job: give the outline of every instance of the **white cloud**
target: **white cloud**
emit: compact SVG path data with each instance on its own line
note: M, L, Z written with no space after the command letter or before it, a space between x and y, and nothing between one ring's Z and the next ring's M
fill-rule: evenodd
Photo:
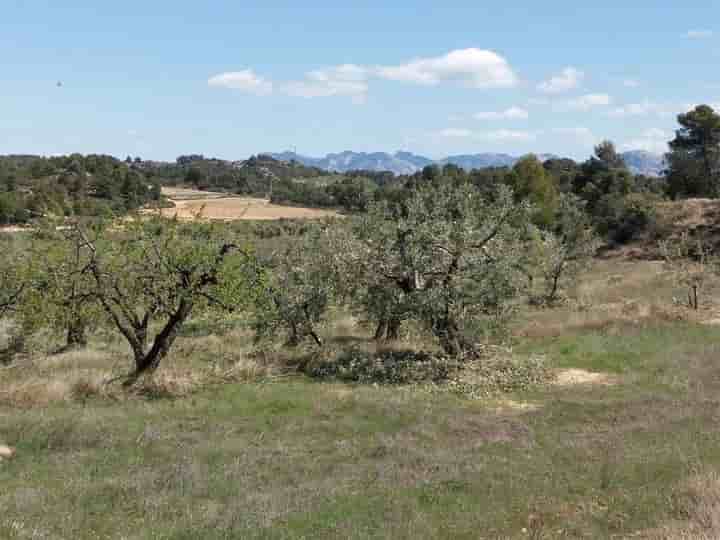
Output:
M595 107L604 106L608 106L612 104L612 98L607 94L587 94L577 98L571 99L563 104L564 108L571 110L585 111Z
M554 94L566 92L579 87L584 77L584 73L572 67L567 67L559 74L554 76L548 80L543 82L538 85L538 90L544 93Z
M672 115L675 108L666 104L662 104L646 100L642 101L643 102L629 104L616 108L609 112L609 115L614 117L643 116L655 115L663 117Z
M473 132L467 129L457 128L447 128L439 131L438 133L441 137L450 138L468 138L473 136Z
M306 98L341 96L349 96L355 104L365 103L368 90L367 78L368 74L367 69L353 64L345 64L325 69L317 70L306 73L304 80L291 82L284 85L283 90L288 95Z
M521 120L530 118L527 110L519 107L511 107L503 111L478 112L473 117L478 120L500 120L504 119L513 120Z
M435 135L445 138L462 138L466 139L470 138L478 140L495 141L528 141L535 140L537 136L536 132L517 130L509 130L505 129L481 132L476 132L468 129L460 128L446 128L435 133Z
M472 48L451 51L445 55L437 57L416 59L404 64L393 66L379 66L374 70L378 76L384 79L407 82L425 85L436 85L442 82L449 81L459 82L474 88L495 88L512 87L517 84L518 79L512 68L503 57L492 51Z
M258 95L267 95L272 93L273 86L272 83L255 74L251 68L236 72L227 72L211 77L208 81L209 86L216 87L222 87L241 91Z
M258 76L251 69L224 73L211 77L208 82L210 86L234 89L258 95L269 95L276 89L283 94L306 98L341 96L350 97L354 103L364 103L368 94L370 80L375 78L416 83L424 85L437 85L443 82L456 82L472 88L495 88L512 87L517 84L518 78L506 60L493 51L471 48L452 51L442 56L430 58L421 58L396 66L367 66L352 64L333 66L308 72L299 80L275 83Z
M712 30L704 29L694 29L696 30L691 30L686 33L686 37L692 39L706 39L711 38L714 34Z
M528 131L512 130L506 130L499 130L486 132L479 135L481 138L493 141L515 140L516 141L528 141L536 139L536 134Z
M623 81L623 85L628 88L637 88L640 86L640 82L638 80L634 79L626 79Z

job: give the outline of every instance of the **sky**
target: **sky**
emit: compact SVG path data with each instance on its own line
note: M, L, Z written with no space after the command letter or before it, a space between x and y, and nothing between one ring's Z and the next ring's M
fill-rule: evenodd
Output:
M434 158L463 153L502 152L517 155L534 152L586 159L597 142L609 138L622 150L635 149L663 152L676 127L676 115L699 103L720 104L720 0L607 0L595 3L566 0L440 1L415 0L332 2L133 0L112 3L93 0L3 0L0 21L0 153L64 154L73 152L139 156L144 159L172 160L180 154L197 153L228 159L242 159L256 153L296 149L299 154L318 156L341 151L410 151Z

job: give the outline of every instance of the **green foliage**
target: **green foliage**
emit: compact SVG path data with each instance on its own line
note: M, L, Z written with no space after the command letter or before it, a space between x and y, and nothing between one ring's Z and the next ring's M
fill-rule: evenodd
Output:
M293 239L283 249L272 254L268 263L270 269L265 291L266 300L256 308L254 328L258 339L271 337L277 338L284 333L290 345L297 345L306 339L312 338L318 346L324 344L317 330L326 320L328 310L337 297L338 287L337 283L338 273L333 264L332 243L327 240L332 233L332 229L315 226L301 236Z
M20 302L25 289L24 269L26 257L20 245L20 240L12 235L0 235L0 251L3 255L0 259L0 319L11 313L15 312Z
M554 232L538 230L532 232L528 248L528 258L525 263L527 272L531 277L540 276L542 287L540 295L535 297L535 290L530 290L531 300L537 303L551 304L559 300L560 290L567 287L589 264L599 245L598 239L582 202L576 197L570 194L563 194L560 198Z
M551 227L553 223L558 204L558 188L553 176L547 173L541 162L533 155L529 155L517 162L508 176L507 181L518 200L526 200L533 204L535 208L533 220L538 226Z
M82 272L89 274L91 295L97 300L105 315L105 322L125 338L134 353L136 374L155 369L167 354L182 326L192 314L222 310L243 310L254 302L263 286L264 273L257 271L254 259L248 250L223 234L223 230L213 224L182 224L176 221L156 217L151 219L130 221L120 228L101 225L88 230L76 226L69 236L73 243L89 261Z
M718 195L720 176L720 116L708 105L699 105L692 110L677 117L681 127L676 132L676 136L670 143L671 152L666 156L669 165L668 178L668 192L673 198L682 197L714 197Z
M86 332L95 329L101 320L102 312L93 293L93 283L89 274L86 270L91 261L91 254L80 244L73 241L72 234L63 229L58 229L56 222L48 222L33 232L27 246L27 259L24 271L25 291L17 311L16 317L25 336L48 328L58 334L65 334L67 348L86 345Z
M30 156L10 156L0 157L0 224L26 223L29 219L44 216L50 217L75 216L94 216L124 213L160 199L159 186L136 167L135 163L127 164L109 156L73 154L69 156L46 158Z
M501 189L491 202L469 184L435 186L430 184L413 191L403 203L394 206L383 202L371 204L369 210L354 222L354 243L348 247L345 264L359 285L354 292L359 304L377 318L381 318L390 302L400 318L419 320L436 336L444 350L453 357L473 350L473 342L489 332L508 314L510 300L518 293L517 268L531 208L525 203L516 204L509 189Z

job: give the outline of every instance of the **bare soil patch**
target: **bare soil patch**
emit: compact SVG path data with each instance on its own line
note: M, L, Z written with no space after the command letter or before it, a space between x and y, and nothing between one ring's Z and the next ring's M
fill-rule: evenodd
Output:
M264 199L245 197L232 197L221 193L205 192L190 189L178 188L163 188L163 193L176 206L172 208L164 208L160 210L161 214L166 217L176 217L183 220L203 219L224 221L245 220L309 219L319 219L327 217L337 217L338 213L334 211L301 207L285 206L273 204Z
M608 374L604 373L591 372L583 369L574 369L566 369L559 372L554 382L559 386L568 386L589 384L609 386L617 383L616 378Z

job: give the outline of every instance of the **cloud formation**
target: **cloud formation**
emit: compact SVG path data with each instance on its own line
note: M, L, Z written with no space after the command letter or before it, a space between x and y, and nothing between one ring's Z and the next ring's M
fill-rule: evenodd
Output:
M692 39L706 39L711 38L714 34L712 30L704 29L694 29L696 30L691 30L686 33L686 37Z
M527 110L522 108L513 106L503 111L498 111L480 112L475 114L474 118L478 120L501 120L505 119L510 120L524 120L529 118L529 114Z
M441 137L448 138L466 138L471 137L474 135L472 131L467 129L459 128L447 128L439 131L438 133Z
M291 82L283 86L282 90L288 95L306 98L341 96L349 96L356 104L365 103L368 90L367 78L368 74L366 68L352 64L345 64L327 69L311 71L307 73L304 80Z
M487 132L480 134L480 137L492 141L503 141L507 140L520 141L530 141L536 139L536 134L530 131L516 130L504 130L499 130Z
M611 116L616 117L643 116L656 115L658 116L665 117L672 115L675 108L666 104L657 103L646 99L642 102L627 104L616 108L607 113Z
M490 141L528 141L535 140L537 136L536 132L521 130L510 130L504 129L488 131L474 131L462 128L446 128L435 133L435 135L445 138L460 138Z
M257 95L268 95L272 93L273 87L272 83L255 74L252 69L247 69L241 71L224 73L211 77L208 81L209 86L227 88Z
M377 76L384 79L426 85L436 85L445 81L457 82L473 88L503 88L516 86L518 78L508 63L503 57L492 51L474 48L455 50L443 56L427 58L419 58L406 63L394 66L379 66L374 69Z
M567 67L559 74L552 77L548 80L541 83L537 87L539 91L549 94L554 94L563 93L578 88L584 78L584 73L573 67Z
M352 64L345 64L307 72L301 80L278 83L268 81L257 75L251 69L224 73L211 77L207 83L211 86L228 88L258 95L270 95L274 89L285 95L307 98L338 96L349 96L354 103L363 103L367 95L371 78L404 82L428 86L434 86L444 83L455 83L466 87L480 89L514 87L519 79L505 58L492 51L473 48L452 51L442 56L415 59L403 64L387 66L367 66Z
M607 94L587 94L582 96L569 100L563 104L566 109L577 111L586 111L591 109L591 108L603 106L608 106L612 104L612 98Z

